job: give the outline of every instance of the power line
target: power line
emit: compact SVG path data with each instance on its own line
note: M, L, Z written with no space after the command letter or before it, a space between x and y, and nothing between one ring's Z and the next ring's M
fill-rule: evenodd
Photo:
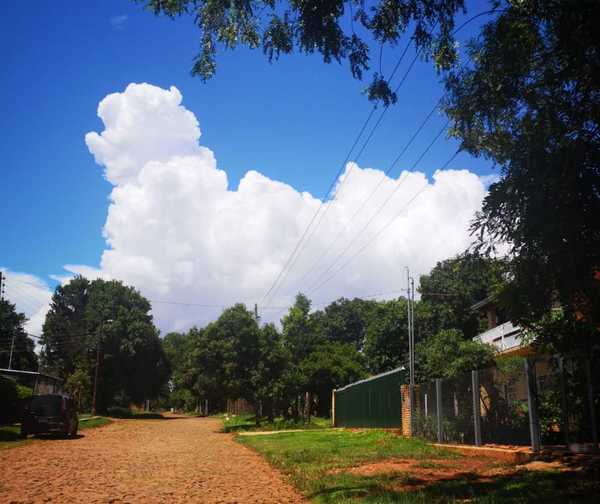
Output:
M373 242L398 218L402 215L409 205L423 192L427 189L428 183L426 182L422 187L406 204L394 217L390 220L362 247L353 255L337 270L330 276L310 291L310 292L314 292L330 281L334 277L345 268ZM445 169L454 159L459 154L457 150L448 160L441 169Z
M302 249L298 252L299 247L303 243L307 233L321 209L326 198L324 198L308 225L305 229L300 239L276 279L261 300L261 304L272 291L271 297L275 294L291 270L301 253L306 247L306 245L314 235L330 206L326 206L324 211L312 232L307 239ZM474 20L482 16L501 11L503 9L493 9L476 14L468 19L460 25L451 33L453 37L462 29ZM345 164L348 160L355 145L356 145L374 112L374 107L367 121L365 122L346 159L332 183L326 195L328 195L339 176ZM400 82L394 90L394 94L397 93L412 69L418 57L424 51L421 47L416 53L408 68ZM356 158L360 156L377 128L390 105L389 102L384 108L377 121ZM403 52L390 77L390 81L397 70L415 36L413 35ZM350 176L350 169L346 178L341 182L339 191ZM432 32L437 27L437 23L432 27ZM277 288L274 287L280 282L281 278L281 282Z
M386 206L402 185L402 180L398 181L398 182L393 190L372 215L359 231L350 241L344 249L340 252L336 258L319 276L309 289L309 293L315 290L314 286L319 282L321 278L331 270L341 259L368 228L374 220ZM436 135L434 138L413 164L409 171L413 170L423 158L446 129L449 123L449 119Z
M353 143L348 153L331 183L320 204L283 267L273 283L261 300L260 305L264 302L272 291L274 293L280 288L281 284L273 291L276 285L284 280L305 247L299 250L304 241L307 234L324 205L326 205L324 210L314 230L307 239L305 243L308 243L316 231L329 207L329 202L325 203L335 185L342 173L362 135L376 110L376 106L373 106L370 113ZM390 104L387 104L384 108L377 121L356 157L356 160L361 155L383 118ZM404 58L413 40L414 35L407 44L396 65L389 79L391 81ZM405 80L413 66L419 52L417 50L417 54L411 63L407 71L394 91L396 93ZM342 180L338 189L338 194L350 176L351 168L345 179Z
M378 190L389 174L417 137L439 106L443 97L438 100L433 108L427 115L401 151L388 168L382 175L374 188L357 209L350 218L348 222L353 223L356 217L365 207L368 202ZM344 235L348 230L349 226L345 225L338 233L322 253L318 257L309 269L296 283L301 284L310 274L316 270L321 261L331 250L340 237ZM403 183L405 179L400 179L399 184Z

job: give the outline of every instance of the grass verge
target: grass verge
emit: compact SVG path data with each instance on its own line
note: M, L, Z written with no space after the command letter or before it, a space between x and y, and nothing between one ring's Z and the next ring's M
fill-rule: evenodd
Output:
M24 445L24 444L29 443L35 440L35 438L22 439L20 436L20 424L14 424L12 425L0 426L0 449L11 448ZM80 418L79 430L83 430L91 428L95 428L110 424L113 421L108 418L104 417L96 417L92 418Z
M353 431L337 430L279 434L271 436L237 437L238 442L251 447L266 457L269 462L287 475L295 486L315 503L361 503L365 504L475 502L479 503L530 502L599 502L600 490L600 476L597 465L593 470L531 471L504 466L500 471L496 460L475 459L480 468L470 471L474 461L444 449L431 446L420 440L397 437L391 433L379 430ZM383 472L348 472L351 467L391 459L401 459L408 468ZM438 469L445 464L447 469Z
M242 432L265 431L276 431L294 429L325 429L331 427L331 421L325 418L311 417L310 423L305 423L301 421L286 420L282 418L276 418L272 423L263 418L257 427L254 415L245 415L229 416L224 414L219 416L223 422L223 432Z

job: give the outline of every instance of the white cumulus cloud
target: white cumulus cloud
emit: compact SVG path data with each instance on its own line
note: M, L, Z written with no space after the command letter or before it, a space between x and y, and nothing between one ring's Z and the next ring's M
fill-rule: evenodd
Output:
M182 95L174 86L168 90L147 84L130 84L124 92L107 95L97 108L105 130L86 134L86 144L113 187L104 232L107 245L95 276L120 279L139 288L151 300L216 305L199 307L154 302L154 313L163 330L185 328L194 323L202 324L220 314L219 304L260 301L284 265L321 202L316 197L254 171L246 172L236 189L229 186L226 173L219 168L213 152L199 144L201 132L196 116L182 105ZM286 306L298 291L308 292L313 300L327 301L340 296L359 296L377 292L397 291L404 286L404 265L410 265L415 276L428 272L435 263L464 250L471 241L467 228L475 211L479 210L486 191L485 180L466 170L436 171L430 181L422 171L403 171L397 179L384 176L380 170L348 164L323 218L281 287L269 301L270 306ZM362 211L355 215L359 205L384 178L378 190ZM345 268L319 289L314 288L345 264ZM280 316L277 311L264 307L264 319ZM69 272L86 273L85 266L69 265ZM393 196L378 215L371 217L393 191ZM338 256L340 260L319 280L320 276ZM360 238L350 241L372 219ZM325 251L315 270L306 276ZM346 261L364 248L350 263Z
M0 268L4 276L4 298L15 305L18 312L24 313L27 318L25 326L25 330L29 333L35 336L41 335L42 328L45 318L46 312L48 311L52 293L48 284L36 276L26 273L21 273L12 271L6 268Z

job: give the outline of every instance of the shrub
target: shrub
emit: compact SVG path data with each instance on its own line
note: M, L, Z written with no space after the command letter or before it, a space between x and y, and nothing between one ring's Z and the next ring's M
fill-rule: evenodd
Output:
M116 418L132 418L133 414L129 408L118 406L112 406L107 408L107 412L108 416Z

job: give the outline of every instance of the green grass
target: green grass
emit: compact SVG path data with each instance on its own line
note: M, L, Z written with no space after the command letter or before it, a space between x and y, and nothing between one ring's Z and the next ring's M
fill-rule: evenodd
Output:
M441 463L442 459L453 458L459 468L463 456L427 444L423 441L398 437L391 433L378 430L353 431L333 430L258 436L238 436L237 440L264 455L269 462L287 475L295 486L315 503L360 503L364 504L474 502L480 503L575 502L597 502L600 495L600 476L598 469L585 472L562 472L520 471L512 474L482 479L476 474L463 474L447 481L431 482L423 488L424 481L411 473L401 472L377 474L366 476L344 472L344 468L392 458L415 459L417 466L435 470L436 462ZM490 467L499 465L491 461Z
M86 429L100 427L112 423L111 419L104 417L94 417L96 418L85 419L87 418L80 419L79 426L79 430L84 430Z
M246 415L229 416L225 414L217 415L223 422L224 426L223 428L224 432L241 432L264 431L275 431L293 429L325 429L331 427L331 420L326 418L312 417L310 423L305 423L301 421L285 420L281 417L277 418L272 422L268 422L266 419L262 419L259 427L256 424L254 415Z

